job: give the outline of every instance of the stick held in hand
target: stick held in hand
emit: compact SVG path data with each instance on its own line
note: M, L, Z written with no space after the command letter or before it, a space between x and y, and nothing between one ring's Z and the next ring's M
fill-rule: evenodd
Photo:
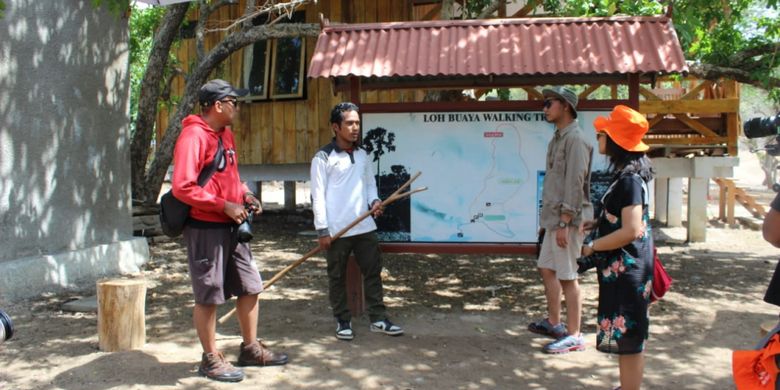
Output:
M417 172L416 174L383 201L380 206L383 208L396 201L410 196L413 194L427 190L427 187L423 187L413 190L402 192L411 185L411 183L421 175L421 172ZM308 252L302 257L286 267L275 275L268 281L264 283L264 289L269 287L284 276L290 271L298 266L322 250L319 245ZM347 226L332 236L332 240L336 240L356 225L372 214L370 209L362 214ZM234 308L218 319L218 324L223 324L235 313L236 309Z

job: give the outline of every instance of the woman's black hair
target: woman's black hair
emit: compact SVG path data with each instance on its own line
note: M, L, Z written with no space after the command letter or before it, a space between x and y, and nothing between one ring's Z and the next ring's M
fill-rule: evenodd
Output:
M617 144L607 135L606 138L606 146L605 153L608 157L610 162L610 171L614 174L616 179L624 174L628 174L637 173L645 182L649 182L654 178L655 171L651 164L650 160L644 152L636 152L628 151Z

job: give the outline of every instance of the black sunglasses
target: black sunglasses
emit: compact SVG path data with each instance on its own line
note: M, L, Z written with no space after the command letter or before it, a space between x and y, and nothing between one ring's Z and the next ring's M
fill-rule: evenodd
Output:
M239 103L240 102L236 99L225 99L223 100L219 100L220 102L225 103L229 103L233 105L234 107L238 107Z
M550 99L546 99L543 104L543 108L550 108L552 104L553 101L559 101L559 99L555 99L554 98Z

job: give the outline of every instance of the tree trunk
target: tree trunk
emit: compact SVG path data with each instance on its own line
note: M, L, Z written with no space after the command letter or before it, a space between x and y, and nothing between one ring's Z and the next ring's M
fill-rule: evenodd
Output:
M164 179L172 160L176 141L181 131L181 122L187 115L191 113L196 104L199 89L207 80L214 69L231 54L244 47L262 40L272 38L284 38L306 36L318 36L321 27L317 24L278 24L271 26L266 25L256 26L251 29L230 34L221 41L210 51L200 61L186 78L184 93L168 126L155 154L154 158L143 180L143 186L140 190L143 198L148 202L156 202Z
M131 161L132 197L145 203L156 203L156 197L152 199L146 197L142 187L149 151L149 146L157 115L157 103L160 95L163 76L168 63L170 48L178 33L189 6L186 2L169 7L153 42L148 63L144 73L139 96L138 112L135 124L135 131L131 143Z

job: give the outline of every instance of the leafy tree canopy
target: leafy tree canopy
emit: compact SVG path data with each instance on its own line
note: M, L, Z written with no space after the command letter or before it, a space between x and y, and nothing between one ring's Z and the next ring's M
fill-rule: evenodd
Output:
M778 10L779 0L726 0L720 1L700 0L673 1L672 14L676 30L687 59L691 61L691 73L699 77L710 79L725 77L766 89L775 101L780 102L780 16ZM544 11L560 16L658 15L664 12L666 5L653 0L569 0L562 2L555 0L543 0Z

